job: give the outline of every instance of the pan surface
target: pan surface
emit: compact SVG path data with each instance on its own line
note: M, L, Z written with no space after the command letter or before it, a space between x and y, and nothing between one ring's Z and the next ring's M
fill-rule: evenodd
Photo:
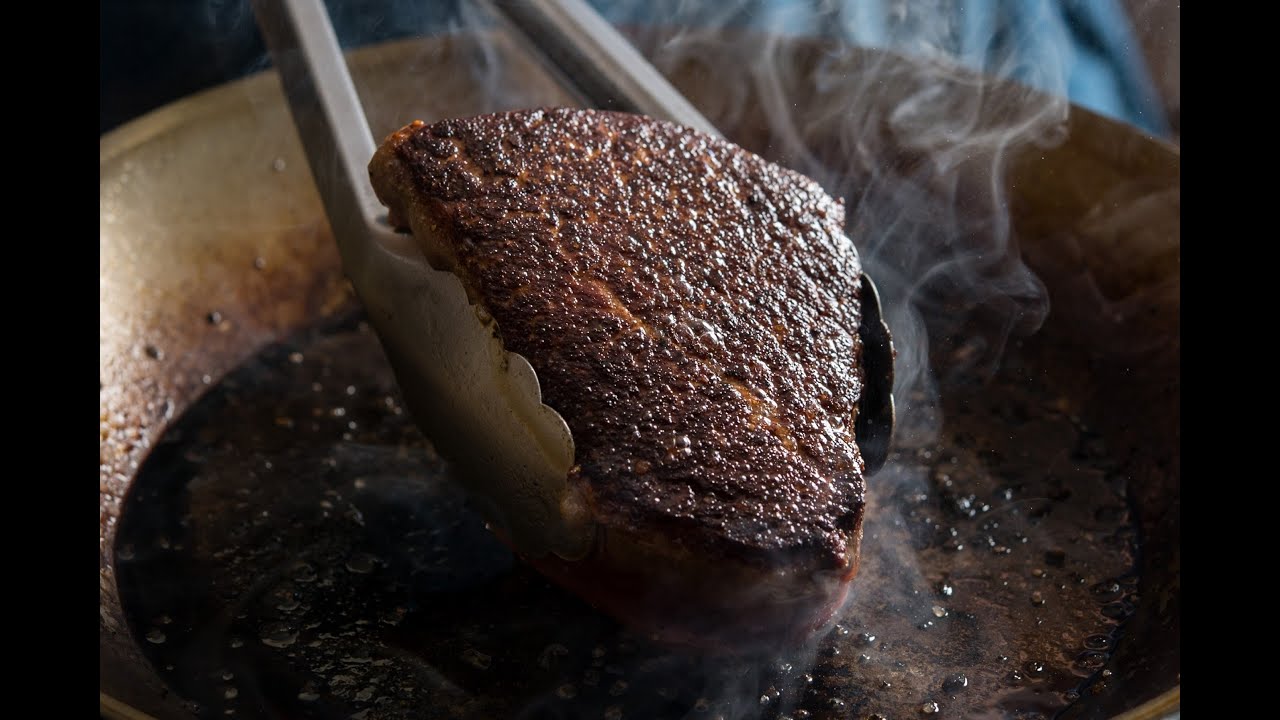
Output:
M1089 113L1072 108L1059 142L1001 158L1020 253L1047 288L1051 310L1039 331L1002 348L997 370L970 362L984 313L961 313L968 324L928 323L943 420L933 442L899 448L887 469L873 477L863 568L843 620L811 647L766 661L688 658L656 649L539 579L494 542L448 480L448 471L404 416L388 370L346 283L275 75L263 74L186 99L112 132L101 143L100 333L101 401L101 686L108 715L280 717L891 717L933 709L943 717L1163 717L1177 708L1179 674L1179 156L1175 149ZM748 41L699 39L668 74L730 138L774 160L794 162L798 146L821 156L848 150L828 107L851 107L840 87L803 79L876 70L900 86L868 98L861 111L891 117L922 68L892 55L788 40L774 48L798 74L788 98L810 122L781 129L762 109L760 84L743 91L716 78ZM388 44L351 53L352 71L378 137L406 122L573 101L502 39L461 36ZM858 139L881 149L912 161L888 131ZM977 115L998 110L1009 87L987 85ZM976 88L958 74L953 91L967 101ZM670 39L639 38L651 50ZM942 291L938 304L965 305Z

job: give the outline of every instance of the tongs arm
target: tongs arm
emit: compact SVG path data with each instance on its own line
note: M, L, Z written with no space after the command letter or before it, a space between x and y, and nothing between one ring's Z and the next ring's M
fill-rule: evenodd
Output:
M320 0L253 0L253 10L275 63L319 193L349 274L360 260L367 243L355 240L375 240L393 233L385 220L385 211L369 183L367 166L376 148L363 107L347 68L326 8Z
M254 9L280 73L284 89L348 276L377 332L411 415L443 456L453 461L456 472L495 529L531 556L553 552L569 560L589 551L594 532L590 519L575 510L583 505L566 482L575 456L572 436L563 418L541 402L539 379L525 357L504 350L491 318L472 304L460 279L449 270L433 268L411 237L392 231L372 186L367 167L376 150L368 124L322 0L253 0Z
M583 98L589 106L634 113L665 119L721 138L721 132L704 116L624 37L584 0L481 0L510 22L512 30L527 41L528 49L558 75L559 79Z

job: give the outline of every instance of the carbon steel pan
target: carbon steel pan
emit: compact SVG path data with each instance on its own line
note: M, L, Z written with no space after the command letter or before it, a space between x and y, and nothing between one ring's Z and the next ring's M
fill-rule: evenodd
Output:
M933 441L898 448L887 469L872 477L863 565L847 615L811 647L769 660L690 659L652 647L533 575L493 542L448 482L448 472L399 411L394 386L345 280L275 75L264 73L175 102L102 137L100 163L100 684L103 714L112 717L802 717L865 717L937 710L940 717L1168 717L1178 711L1180 606L1180 158L1178 149L1076 107L1068 109L1053 141L958 160L958 189L996 173L1006 185L1010 237L1047 292L1047 318L976 364L985 313L938 289L924 320L942 420ZM843 192L874 174L904 173L931 160L917 148L895 148L891 122L925 67L897 56L797 39L769 39L796 123L778 125L767 83L727 83L720 75L760 38L725 35L684 41L688 55L662 69L732 140L792 167L806 153L840 167L841 155L896 159L882 167L851 170ZM378 137L407 122L574 101L502 36L459 35L393 43L352 52L348 61ZM1020 88L951 71L942 87L973 113L976 134ZM866 136L844 138L835 108L866 114ZM874 70L882 91L857 97L834 78L867 78ZM651 53L674 39L658 34L638 38Z

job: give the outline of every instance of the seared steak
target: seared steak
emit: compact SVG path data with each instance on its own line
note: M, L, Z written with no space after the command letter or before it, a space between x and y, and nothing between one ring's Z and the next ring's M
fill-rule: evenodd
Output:
M410 228L434 265L457 272L473 299L494 317L505 349L525 355L539 375L545 403L562 414L572 431L577 453L568 483L580 491L598 528L596 546L587 558L570 561L550 555L526 560L598 607L668 641L706 646L802 635L828 622L856 571L864 503L863 463L853 430L862 386L858 255L843 229L845 208L811 180L722 140L677 125L623 113L547 108L408 126L388 137L369 165L373 184L396 226Z

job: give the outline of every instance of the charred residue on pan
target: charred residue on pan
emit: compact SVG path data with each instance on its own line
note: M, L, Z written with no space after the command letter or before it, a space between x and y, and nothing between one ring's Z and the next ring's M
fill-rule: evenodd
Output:
M764 659L702 658L670 653L621 628L521 564L485 530L403 410L375 336L355 317L272 346L234 372L175 423L142 469L119 531L120 584L132 630L149 659L178 693L195 701L205 717L289 717L829 718L913 716L1047 718L1108 683L1101 665L1123 639L1123 624L1135 604L1135 536L1116 462L1102 441L1012 348L999 375L986 382L952 375L942 393L947 422L936 444L896 454L871 483L862 571L840 622L807 648Z

